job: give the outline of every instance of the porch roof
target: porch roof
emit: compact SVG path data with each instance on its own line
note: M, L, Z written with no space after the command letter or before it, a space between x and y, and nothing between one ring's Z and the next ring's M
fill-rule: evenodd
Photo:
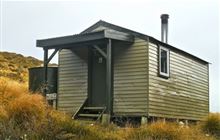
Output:
M55 49L70 48L74 46L74 45L87 44L96 43L99 41L103 42L104 41L107 39L111 39L126 42L130 42L130 43L134 42L134 36L132 35L127 34L110 30L103 30L101 31L92 32L88 33L84 33L73 35L66 36L53 38L38 40L37 41L37 47L40 47L48 49Z

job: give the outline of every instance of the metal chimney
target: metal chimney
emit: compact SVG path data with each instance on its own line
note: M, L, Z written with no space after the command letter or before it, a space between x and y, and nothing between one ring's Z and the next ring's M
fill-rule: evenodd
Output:
M165 43L169 42L168 41L168 21L169 15L167 14L162 14L161 17L161 41Z

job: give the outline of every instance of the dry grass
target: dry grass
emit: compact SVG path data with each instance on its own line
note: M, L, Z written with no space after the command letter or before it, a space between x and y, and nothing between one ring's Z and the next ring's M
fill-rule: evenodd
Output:
M126 137L126 140L215 140L214 137L210 136L207 137L201 130L198 126L191 126L189 127L185 126L183 127L175 123L166 122L166 123L160 121L144 126L142 126L139 128L132 130L127 131L129 132Z
M30 94L28 91L26 86L24 85L6 78L0 78L0 139L10 138L11 139L18 139L25 135L29 139L46 139L50 140L59 139L82 139L82 140L90 138L95 140L96 139L102 139L104 135L102 133L98 133L97 127L87 126L83 125L77 121L73 121L69 116L61 112L56 111L50 108L42 96L38 94Z
M204 119L206 120L203 122L202 122L201 126L203 130L207 133L211 135L213 135L219 138L220 140L220 113L210 113L208 117Z
M3 140L7 138L11 140L24 139L25 136L27 140L95 140L214 140L214 137L211 136L207 137L200 127L210 129L203 129L211 134L212 131L216 133L210 126L220 122L218 117L209 116L209 119L204 122L203 125L199 125L187 127L181 127L174 123L170 123L158 122L148 125L137 128L132 128L132 126L124 128L120 128L112 124L110 125L101 125L97 124L93 125L86 125L79 121L74 121L67 115L61 112L51 109L47 104L42 96L38 94L30 94L28 91L26 86L10 80L6 78L0 78L0 139Z
M44 115L46 107L46 104L42 96L37 94L32 95L27 91L27 87L24 85L10 80L6 78L0 78L0 119L1 117L0 131L1 132L3 137L7 137L12 136L16 137L21 134L24 131L31 129L35 127L33 121L40 122L42 119Z

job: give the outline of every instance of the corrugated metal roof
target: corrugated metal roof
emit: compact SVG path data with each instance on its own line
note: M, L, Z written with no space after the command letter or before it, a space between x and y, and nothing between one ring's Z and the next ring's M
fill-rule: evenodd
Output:
M146 40L153 42L158 45L162 45L170 48L171 49L181 52L186 55L190 56L200 61L207 63L210 63L196 56L178 48L166 43L160 41L155 38L142 33L137 32L129 29L112 24L101 20L99 21L83 31L79 34L77 34L66 36L51 38L39 40L37 40L37 47L41 47L54 48L54 46L60 46L66 44L76 43L80 43L90 41L107 38L112 38L112 39L128 41L132 42L133 38L131 37L133 36ZM93 30L101 26L106 27L114 30L118 32L107 31L109 30L96 31L94 32ZM130 34L128 35L122 34L124 33Z
M117 31L122 32L128 33L145 40L146 40L150 39L149 40L156 43L156 44L165 46L180 52L184 53L184 54L192 57L203 62L208 63L207 61L200 58L183 50L180 49L169 44L162 42L159 40L155 38L145 34L134 31L123 27L117 26L119 25L114 25L114 24L106 22L106 21L101 20L99 21L88 28L81 32L81 34L84 34L92 31L97 28L97 27L102 26L109 28L110 28Z

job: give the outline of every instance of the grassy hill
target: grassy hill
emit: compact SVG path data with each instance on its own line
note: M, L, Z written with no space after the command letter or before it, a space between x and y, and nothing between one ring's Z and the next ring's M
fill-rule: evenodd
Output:
M43 62L35 58L30 56L26 57L20 54L13 53L9 52L0 52L0 77L5 77L21 82L26 82L28 78L28 68L33 67L40 66L44 63Z

